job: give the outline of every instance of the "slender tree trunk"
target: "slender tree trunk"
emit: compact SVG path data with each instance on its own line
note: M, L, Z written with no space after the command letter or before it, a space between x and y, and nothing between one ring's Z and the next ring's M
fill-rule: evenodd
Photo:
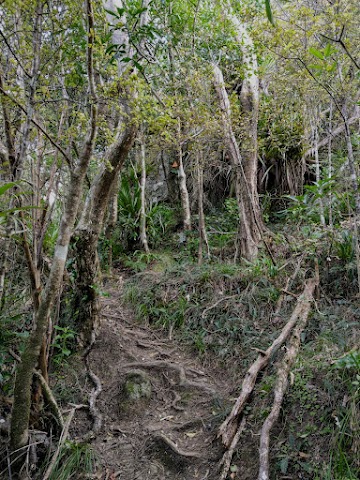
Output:
M329 122L328 131L329 129L328 150L328 178L331 182L333 174L332 155L332 127L333 107L333 103L331 99L330 103ZM332 187L330 184L330 190L328 195L329 209L329 225L332 229L333 227L333 223L332 200Z
M259 80L257 75L258 65L257 59L253 42L246 28L233 13L231 19L236 29L236 37L242 56L244 76L240 95L241 111L241 117L240 121L241 129L241 150L243 170L244 177L241 182L241 194L243 206L242 219L239 230L239 255L251 260L256 257L258 253L258 249L264 227L260 206L257 185L258 153L257 131L258 123L259 97ZM243 221L244 215L247 220Z
M69 244L77 213L85 177L93 149L96 132L96 122L97 106L93 70L94 27L91 0L86 1L88 19L88 57L87 64L91 98L91 111L86 141L77 166L72 174L63 215L60 225L58 238L52 263L51 271L41 298L41 302L35 318L35 328L31 333L17 369L14 392L14 400L11 421L11 448L15 455L17 450L25 446L28 442L29 432L28 434L31 400L31 387L34 370L38 362L41 347L48 325L51 312L61 286Z
M205 222L204 207L203 178L203 162L199 157L200 153L197 153L198 187L198 208L199 224L198 228L199 232L199 241L198 260L198 264L201 265L203 261L203 247L205 242L207 251L207 255L210 260L210 251L206 229Z
M360 218L360 195L358 182L358 178L352 142L351 139L351 133L350 126L348 122L348 117L346 101L345 99L342 111L344 124L345 124L345 133L347 148L347 152L348 162L350 173L350 180L355 200L355 212L353 230L354 234L355 250L357 268L358 286L359 294L360 292L360 252L359 233L358 222Z
M183 218L183 227L185 231L191 230L191 219L190 202L189 195L187 187L187 179L183 163L183 153L181 137L181 121L178 117L178 158L179 162L178 171L179 187Z
M110 197L108 206L107 225L106 223L105 235L108 241L108 264L109 272L112 273L113 257L112 239L115 230L118 217L118 185L119 175L114 181L110 194Z
M146 229L146 164L145 141L142 135L140 146L140 153L141 171L140 192L141 196L140 219L140 238L144 248L146 254L149 254L150 252L148 244Z
M317 112L318 111L314 112L314 116L311 128L312 132L312 137L313 149L315 161L315 167L316 181L319 186L321 179L320 167L319 154L319 147L318 149L319 138L317 120L318 114L317 116ZM320 221L321 225L325 226L326 224L325 219L323 199L320 197L318 201Z

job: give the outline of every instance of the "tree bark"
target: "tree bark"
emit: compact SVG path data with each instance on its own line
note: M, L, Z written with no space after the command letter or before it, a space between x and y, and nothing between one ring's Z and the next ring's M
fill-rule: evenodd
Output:
M115 231L118 215L118 178L116 178L114 182L110 193L110 197L108 205L107 224L106 223L105 235L108 242L108 254L107 261L110 274L112 272L113 256L112 240L114 231Z

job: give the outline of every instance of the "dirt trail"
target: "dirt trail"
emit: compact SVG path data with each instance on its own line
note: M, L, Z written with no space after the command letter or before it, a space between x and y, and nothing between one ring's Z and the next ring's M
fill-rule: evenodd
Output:
M132 312L122 304L121 296L124 279L120 276L105 288L109 295L102 300L102 325L95 345L89 356L91 368L102 382L102 391L96 404L103 417L103 427L92 443L102 466L101 479L148 480L172 479L183 480L208 479L215 478L216 466L223 452L216 438L217 428L224 415L224 399L229 397L226 372L206 371L193 354L181 346L174 340L170 341L165 334L140 325L135 320ZM146 376L151 381L151 395L149 399L141 399L136 403L124 401L123 386L129 372Z

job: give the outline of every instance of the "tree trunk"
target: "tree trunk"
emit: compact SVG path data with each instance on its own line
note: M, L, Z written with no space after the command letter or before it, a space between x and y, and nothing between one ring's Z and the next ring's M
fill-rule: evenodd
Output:
M315 111L314 114L312 125L311 124L313 149L315 161L315 167L316 181L318 185L321 180L320 164L319 157L319 150L318 146L319 140L318 127L317 122L318 118L317 111ZM326 225L325 219L323 199L321 197L318 199L320 222L322 226Z
M257 136L259 101L259 80L257 76L258 63L253 42L247 30L233 13L230 17L236 29L236 38L242 55L243 69L243 73L244 77L240 95L241 111L241 117L240 121L241 129L241 150L243 170L243 177L240 185L242 205L241 220L239 228L239 255L251 260L255 258L258 253L258 249L261 239L261 234L264 227L259 201L257 186L258 148Z
M72 174L63 215L60 225L58 238L52 263L51 271L41 298L41 302L35 318L35 328L31 333L17 369L14 391L14 400L11 419L10 434L11 448L14 453L28 443L29 433L28 434L31 400L31 387L34 370L38 362L41 347L48 325L51 312L61 286L69 244L77 213L82 192L82 188L93 149L96 133L97 102L93 74L93 57L94 29L91 0L86 1L88 19L88 55L87 64L91 98L91 110L86 141L77 166Z
M231 109L221 70L217 65L213 64L214 80L215 89L218 97L222 114L225 142L226 147L233 167L235 178L235 192L240 216L239 221L239 232L236 256L240 256L250 260L256 257L261 237L260 226L262 223L257 192L257 182L255 172L254 165L250 165L249 158L247 164L247 176L239 147L236 140L231 123Z
M149 254L150 252L148 244L146 229L146 162L145 145L145 141L142 136L140 147L141 176L140 187L141 196L140 219L140 238L144 248L146 254Z
M118 215L118 176L114 181L110 194L110 197L108 207L107 223L105 231L105 235L108 242L108 254L107 261L110 274L112 271L113 257L112 240L113 236L116 226Z
M198 264L201 265L203 261L203 247L205 242L208 258L210 258L210 251L206 229L205 224L204 206L203 204L204 200L203 185L203 164L202 159L200 160L198 152L197 156L198 184L198 209L199 223L198 227L199 233L199 239L198 260Z
M99 263L97 250L99 238L103 227L105 214L111 192L117 180L119 172L135 140L138 127L127 118L128 125L118 135L112 146L108 149L102 169L95 179L87 197L84 208L73 238L73 255L76 261L77 273L77 280L74 294L73 309L78 327L81 333L81 339L85 346L92 342L92 332L97 330L99 323L99 298L100 278Z
M183 227L185 232L191 230L191 216L189 195L187 187L187 181L186 174L184 169L183 160L183 154L181 138L181 122L179 117L178 120L178 158L179 162L178 171L179 187L183 218Z
M93 342L93 338L99 325L99 298L100 274L97 248L100 235L103 227L105 214L111 192L126 158L135 141L138 130L137 122L127 100L137 94L133 91L130 93L126 91L124 97L120 99L124 109L124 116L118 128L118 133L114 142L107 150L104 163L99 173L94 180L86 200L82 214L74 235L74 257L77 263L77 282L75 289L73 303L73 310L76 314L76 322L81 333L80 337L84 345L89 345ZM134 53L134 48L127 39L118 39L114 30L113 36L114 45L120 40L127 49L127 55L131 58ZM145 9L142 13L140 19L140 25L144 26L148 21L148 15L147 8L150 0L143 0L142 5ZM103 3L107 9L122 8L122 0L107 0ZM120 76L124 72L119 60L118 64Z

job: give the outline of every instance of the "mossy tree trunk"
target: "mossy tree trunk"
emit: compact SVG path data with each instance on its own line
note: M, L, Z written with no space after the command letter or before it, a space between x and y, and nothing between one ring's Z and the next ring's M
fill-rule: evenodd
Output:
M92 332L97 330L99 323L99 303L100 273L98 255L97 251L99 238L102 231L105 215L111 192L118 179L118 175L134 143L138 129L135 122L131 123L129 110L127 119L128 125L120 127L120 131L113 145L108 149L102 169L95 179L87 197L81 217L74 234L73 243L73 255L76 262L77 274L77 280L74 293L73 310L78 327L81 333L81 338L84 345L89 345L92 341Z

